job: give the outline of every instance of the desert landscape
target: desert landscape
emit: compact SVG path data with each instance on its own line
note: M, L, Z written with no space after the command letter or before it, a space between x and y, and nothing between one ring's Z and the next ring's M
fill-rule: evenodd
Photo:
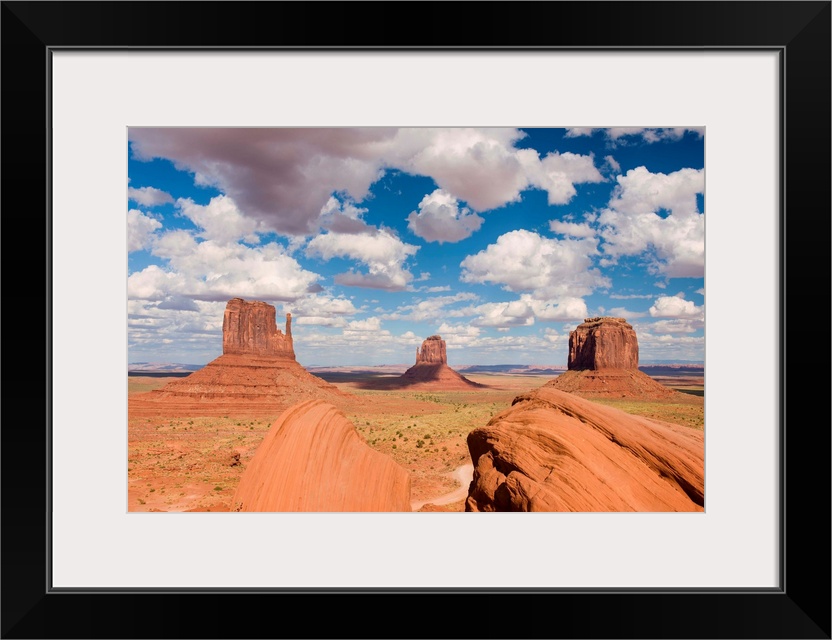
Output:
M534 373L460 374L450 369L442 336L427 337L407 371L330 368L312 375L295 360L290 315L284 333L276 328L274 307L262 302L228 301L223 326L223 355L199 370L182 377L129 376L128 502L130 511L534 511L696 511L704 507L704 396L704 376L691 375L691 366L675 377L673 367L653 367L665 373L662 384L638 370L638 344L632 328L621 318L590 318L576 329L570 342L570 367L556 377Z
M134 127L128 128L127 295L128 367L126 489L128 512L699 512L705 510L704 128L680 127Z

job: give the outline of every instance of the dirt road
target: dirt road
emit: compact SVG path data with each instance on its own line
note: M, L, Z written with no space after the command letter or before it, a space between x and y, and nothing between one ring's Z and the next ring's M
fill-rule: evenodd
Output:
M463 500L467 497L469 485L473 478L474 466L470 463L459 467L450 474L460 483L460 487L449 493L425 500L411 502L412 511L417 511L426 504L444 505L449 504Z

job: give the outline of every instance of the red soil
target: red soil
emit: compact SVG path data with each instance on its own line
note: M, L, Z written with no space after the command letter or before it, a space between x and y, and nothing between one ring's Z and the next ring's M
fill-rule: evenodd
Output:
M243 413L250 415L252 411L272 414L300 401L316 398L339 403L345 399L346 394L334 386L308 372L294 360L276 357L225 354L186 377L172 380L163 388L131 398L130 416L157 415L225 415Z
M430 389L453 390L469 390L486 387L484 385L474 382L466 378L445 364L438 364L418 363L406 371L397 381L397 387L417 390Z
M588 398L597 397L614 397L647 400L655 399L662 400L676 399L681 402L689 401L684 394L669 388L657 382L649 376L636 369L601 369L597 370L573 370L567 371L552 380L546 385L559 390Z

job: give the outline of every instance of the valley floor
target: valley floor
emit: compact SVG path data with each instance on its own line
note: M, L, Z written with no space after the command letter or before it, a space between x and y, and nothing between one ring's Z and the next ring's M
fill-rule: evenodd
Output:
M378 390L385 373L358 373L318 374L348 394L339 407L370 446L389 456L411 473L413 507L426 511L463 511L467 487L459 480L472 464L466 442L467 434L507 408L517 395L544 385L552 375L465 374L470 379L488 387L470 391ZM165 410L164 406L149 408L140 394L166 385L168 378L134 376L128 377L128 511L229 511L240 476L273 422L285 408L239 403L224 408L192 406ZM624 398L594 400L631 413L703 430L704 424L703 378L688 375L661 377L659 382L686 392L671 402L643 401Z

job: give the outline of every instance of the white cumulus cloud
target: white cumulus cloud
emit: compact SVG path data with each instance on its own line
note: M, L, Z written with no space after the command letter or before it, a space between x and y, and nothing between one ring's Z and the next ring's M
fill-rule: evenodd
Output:
M345 317L354 315L358 312L351 300L342 296L334 297L328 294L318 293L307 295L292 302L288 302L283 305L283 313L290 312L293 316L293 322L303 325L312 325L342 327L346 326Z
M595 236L595 231L588 223L577 223L558 220L551 220L549 223L550 230L555 233L576 238L591 238Z
M462 128L404 128L398 130L386 155L387 162L392 166L417 174L432 177L440 188L469 204L476 211L490 210L519 199L521 191L527 187L529 182L526 176L524 166L518 158L514 143L526 135L517 129L497 128L484 129Z
M181 214L190 220L202 230L198 235L207 240L211 240L221 244L233 243L242 239L253 244L258 242L259 238L255 232L262 227L257 221L244 217L232 199L224 194L211 199L207 205L199 205L189 198L181 198L176 201L176 205Z
M535 318L546 321L558 321L581 320L585 319L589 314L585 301L580 298L562 298L555 302L535 299L531 295L525 294L521 296L521 300L527 304L534 314Z
M173 198L169 193L153 187L144 187L138 188L128 187L128 198L143 206L151 207L173 202Z
M689 319L701 319L704 314L704 306L697 306L692 302L677 295L675 296L659 296L649 310L650 316L660 318Z
M128 253L145 249L150 247L154 232L162 227L162 223L150 216L136 209L130 209L127 215L128 243Z
M483 222L483 218L465 208L460 209L457 199L441 189L437 189L432 193L424 196L419 205L419 210L411 212L408 218L408 228L416 235L428 241L442 242L458 242L470 236L479 229Z
M563 298L557 301L536 298L530 294L523 294L517 299L509 301L479 304L452 310L446 314L450 317L472 317L470 324L474 326L491 327L502 329L518 326L529 326L534 324L536 320L549 322L558 321L583 320L589 315L585 302L580 298Z
M604 241L603 249L613 262L619 256L651 253L651 272L669 277L701 277L704 273L704 214L698 211L697 194L704 193L704 170L685 169L669 174L651 173L644 167L638 167L617 178L618 184L607 207L598 217L599 233Z
M381 328L381 320L377 317L371 317L361 320L350 321L344 332L346 334L352 332L369 332L373 333L378 332Z
M234 201L244 216L262 222L271 230L290 235L315 234L321 225L340 233L360 232L360 217L343 210L329 217L321 215L334 193L353 203L360 203L370 194L370 187L390 169L432 178L439 188L478 212L497 208L520 199L522 191L530 188L545 189L552 204L566 203L575 193L574 184L603 181L591 156L551 153L541 159L536 151L514 146L526 133L514 128L262 128L130 128L129 135L133 156L140 161L163 157L172 161L177 168L192 172L196 184L215 186Z
M522 150L517 153L524 164L530 184L547 192L549 205L567 204L577 192L574 186L577 183L597 183L605 180L594 164L594 158L590 155L581 155L568 152L562 153L553 152L540 159L537 153L531 150Z
M361 208L350 202L340 202L336 197L330 197L320 212L320 226L325 229L333 232L351 234L365 232L371 230L371 227L364 222L363 215L367 212L367 208Z
M476 342L482 331L479 327L466 324L458 324L454 325L443 321L438 328L436 332L445 340L449 349L463 348L471 345Z
M152 253L168 262L166 268L152 265L128 277L128 297L150 300L161 300L173 295L199 300L220 301L238 297L271 301L286 301L295 300L321 287L317 283L318 275L302 268L298 262L286 254L285 249L277 243L270 243L260 247L251 248L241 244L219 244L213 241L197 242L191 234L182 229L159 236L153 243Z
M366 266L367 272L358 272L354 270L336 275L335 282L342 285L381 289L394 291L403 290L413 278L413 274L404 266L405 260L416 253L420 247L402 242L392 231L384 228L353 234L337 233L331 232L314 237L306 247L306 256L317 256L326 261L336 257L353 259Z
M485 303L474 307L473 311L479 315L470 322L473 326L488 327L500 327L529 326L534 324L534 313L527 303L521 300L516 300L507 302Z
M461 263L462 270L461 280L470 283L483 283L490 282L503 285L505 289L512 291L534 291L538 299L570 297L580 297L592 293L596 288L610 286L610 281L596 269L592 268L592 257L598 253L596 240L587 239L551 239L527 230L519 229L500 236L497 241L478 253L467 257Z

